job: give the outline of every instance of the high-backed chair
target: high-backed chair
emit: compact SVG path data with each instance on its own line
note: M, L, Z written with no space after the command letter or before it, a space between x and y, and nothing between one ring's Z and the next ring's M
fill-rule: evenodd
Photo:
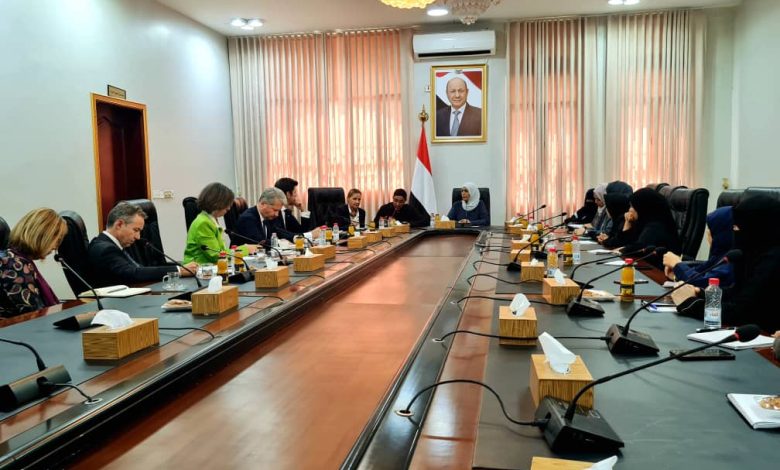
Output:
M487 210L488 216L488 221L487 225L490 225L491 221L490 216L490 193L489 188L481 187L479 188L480 194L480 200L484 203ZM459 188L453 188L452 193L452 203L453 205L457 202L462 200L461 191L462 188L458 187Z
M57 250L60 256L81 276L91 283L92 273L88 259L87 252L89 240L85 224L83 220L79 214L73 211L63 211L58 214L65 220L67 227L67 232ZM86 285L79 280L76 276L63 266L63 271L67 281L75 296L89 289Z
M721 192L717 199L716 206L718 208L726 206L735 206L739 203L744 191L743 189L728 189Z
M780 200L780 188L776 187L749 187L744 191L743 198L745 198L757 194L761 194L769 196L774 198Z
M695 259L700 247L706 225L706 221L709 192L703 188L694 189L678 187L671 194L670 205L678 230L682 245L682 258L691 260Z
M224 220L225 226L228 230L233 230L237 221L239 217L248 207L246 199L242 197L236 197L231 207L228 211L224 216Z
M343 188L327 187L308 188L308 208L316 222L316 226L326 225L330 223L329 216L338 207L346 203L345 194Z
M185 218L186 230L188 231L192 223L200 212L198 208L197 201L197 197L185 197L182 202Z
M137 205L146 213L145 225L141 233L141 237L147 240L160 251L164 251L161 239L157 212L154 203L148 199L134 199L125 201L125 202ZM167 260L158 252L149 247L139 243L135 243L126 249L127 253L143 266L161 266L167 264Z
M10 228L7 222L0 216L0 250L5 250L8 246L10 234Z
M652 189L656 191L660 191L660 189L670 185L667 183L651 183L646 186L646 187L650 189Z
M667 200L667 202L671 203L672 194L679 189L684 189L688 187L684 186L672 186L667 184L657 189L657 192L664 196Z

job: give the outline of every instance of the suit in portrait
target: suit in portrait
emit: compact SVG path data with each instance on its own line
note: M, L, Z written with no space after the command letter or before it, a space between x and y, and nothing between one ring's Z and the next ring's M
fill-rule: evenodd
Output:
M456 136L480 136L482 133L482 109L466 104L464 108L462 116L460 116L460 124ZM452 111L451 105L437 109L436 120L436 137L446 137L451 136L450 133L451 126L450 121L450 115Z

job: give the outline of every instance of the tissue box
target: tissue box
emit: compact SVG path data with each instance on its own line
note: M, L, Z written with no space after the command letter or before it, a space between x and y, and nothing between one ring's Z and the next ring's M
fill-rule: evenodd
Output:
M309 272L324 268L325 256L321 254L313 254L311 255L300 255L295 258L293 264L293 269L297 272Z
M336 255L336 245L324 245L322 246L316 246L309 248L313 253L320 254L325 256L325 260L333 259Z
M358 249L365 248L367 244L367 238L362 235L358 236L355 236L348 238L347 245L348 249Z
M508 306L500 306L499 311L499 336L524 337L533 337L537 336L537 319L535 311L533 307L529 307L525 312L523 316L514 316ZM499 344L503 346L534 346L538 342L535 340L521 340L499 339Z
M524 229L521 231L521 235L528 235L530 239L533 234L538 234L537 230L529 229Z
M568 303L571 298L576 297L579 293L580 289L579 285L566 277L564 285L559 285L554 278L544 278L542 281L542 295L545 300L554 305L564 305Z
M83 354L85 360L115 360L123 358L135 352L159 343L158 318L133 318L133 324L126 327L111 329L105 326L98 327L82 332L82 339Z
M533 456L530 469L533 470L587 470L594 464L590 462L561 459L552 458L539 457Z
M404 223L399 225L394 226L395 233L399 234L410 233L410 226L408 223Z
M444 230L448 230L455 229L456 225L456 221L452 220L447 221L443 221L439 220L441 221L436 221L434 227L436 229Z
M530 249L525 249L521 250L511 249L509 256L509 261L526 262L530 262L531 258L531 253Z
M519 225L507 225L506 230L509 234L514 235L522 235L524 231L525 225L521 225L517 224Z
M363 232L362 235L366 238L366 242L369 244L378 242L382 240L383 236L380 232L372 231L370 232L366 231L368 232Z
M395 236L395 229L391 227L384 227L379 229L379 233L381 234L383 238L389 238Z
M512 240L511 245L511 249L514 250L522 250L530 248L531 242L530 244L530 240Z
M522 262L521 265L520 281L542 281L544 278L546 269L544 264L540 262L536 264L532 264L529 262Z
M266 268L255 271L255 288L277 288L289 282L289 269L285 266L279 266L276 268L270 269ZM335 246L331 245L334 251L335 253Z
M537 407L541 400L547 396L567 401L571 401L578 391L593 380L591 375L580 356L576 356L575 361L570 366L570 372L566 374L561 374L552 370L543 354L533 354L531 357L530 378L529 386L534 403ZM594 401L594 391L592 387L578 400L578 404L586 408L592 408Z
M192 294L192 311L193 315L206 315L222 313L238 306L238 286L223 286L219 292L211 293L206 289L198 291Z

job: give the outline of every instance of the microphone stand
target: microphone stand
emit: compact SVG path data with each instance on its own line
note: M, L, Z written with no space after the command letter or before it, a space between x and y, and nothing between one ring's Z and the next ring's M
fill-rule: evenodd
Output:
M589 288L593 287L586 283L582 283L574 280L574 275L580 267L601 262L604 261L614 259L621 257L630 257L643 254L648 250L644 248L630 253L625 254L621 253L613 255L607 256L607 257L582 263L574 267L572 271L569 276L570 279L580 285L584 288Z
M97 292L91 284L89 283L62 258L62 256L57 253L54 257L55 261L63 265L67 269L92 292L96 300L97 305L99 310L103 310L104 308L98 295Z
M232 236L234 235L256 245L263 246L267 250L271 250L275 251L278 255L280 259L280 264L287 265L287 261L284 255L276 248L271 246L267 240L261 241L255 240L250 238L246 236L231 230L226 230L227 233ZM305 241L307 237L303 237ZM203 249L203 245L201 248Z
M140 242L146 247L150 248L154 251L161 255L171 262L177 266L190 273L195 279L198 289L203 287L195 272L185 266L181 263L169 256L161 250L156 247L149 241L145 239L139 239Z

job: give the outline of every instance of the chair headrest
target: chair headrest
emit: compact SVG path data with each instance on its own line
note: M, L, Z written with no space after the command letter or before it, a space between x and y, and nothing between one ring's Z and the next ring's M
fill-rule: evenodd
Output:
M5 250L8 246L10 235L10 228L7 222L0 216L0 250Z
M158 221L157 213L156 208L154 204L151 200L147 199L134 199L123 201L125 202L139 206L146 214L146 223L154 222Z

